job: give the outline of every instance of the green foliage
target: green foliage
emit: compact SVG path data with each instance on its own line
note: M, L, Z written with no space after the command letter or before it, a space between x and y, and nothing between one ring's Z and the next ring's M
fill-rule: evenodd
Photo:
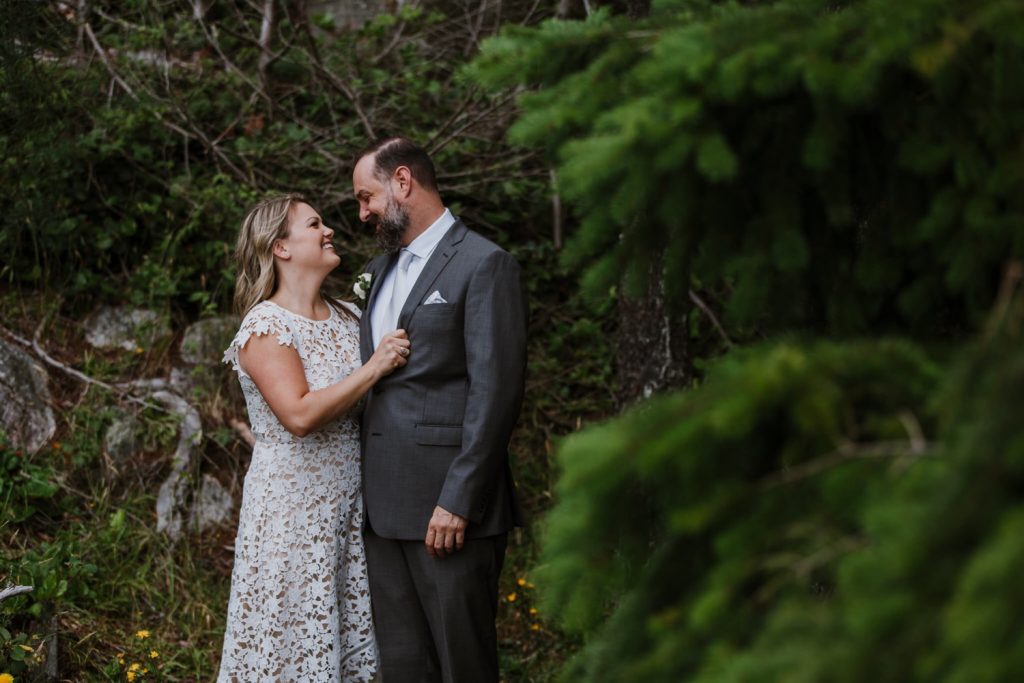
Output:
M347 246L336 287L343 295L374 249L349 194L351 156L374 136L404 133L424 143L434 155L445 200L457 215L516 254L531 292L531 380L521 428L511 446L517 479L535 521L550 503L550 456L557 438L610 411L614 310L589 315L576 295L575 274L560 267L550 241L549 172L538 154L502 140L513 109L510 93L485 94L457 70L498 20L524 25L541 17L533 1L484 6L470 25L461 7L442 2L407 8L353 31L314 17L308 34L299 14L278 3L272 59L264 75L259 69L259 5L214 3L200 24L189 3L90 2L72 14L56 4L0 1L0 185L0 258L5 326L31 337L46 308L45 347L59 360L109 384L167 375L174 356L171 338L129 353L82 349L79 322L96 302L127 303L169 313L175 330L198 317L226 311L233 283L231 259L238 222L247 207L268 192L303 191ZM51 498L26 498L0 536L0 578L31 583L37 591L4 604L0 622L12 642L43 648L53 630L60 636L61 675L74 680L124 679L126 663L148 655L133 633L150 628L168 680L210 680L216 668L227 596L232 528L209 533L173 548L153 530L153 499L177 436L175 419L143 410L139 453L113 464L103 453L103 436L116 411L107 392L66 383L54 373L56 401L75 408L59 411L59 449L47 449L21 465L16 494L24 498L27 472L55 489ZM225 421L240 411L221 373L196 367L189 378L204 422L202 469L240 488L246 461L236 433ZM525 608L502 613L499 646L508 680L548 680L573 646L546 618L536 632ZM512 539L504 577L510 593L537 556L530 531ZM26 651L0 643L0 667ZM38 673L38 665L26 665L18 679ZM94 48L86 23L102 49Z
M54 499L59 489L53 482L54 472L50 467L38 463L15 445L8 443L4 434L0 431L0 528L7 524L23 522L42 510L53 506Z
M559 455L564 473L558 485L558 505L549 513L542 579L549 585L547 611L561 614L569 626L598 635L565 676L566 681L688 680L715 660L717 650L734 651L759 634L771 609L793 596L831 592L836 583L836 560L864 543L858 536L860 512L895 467L905 466L917 457L904 424L919 415L938 379L938 369L919 348L900 342L807 345L787 342L732 353L716 365L701 388L648 403L619 420L570 438Z
M649 18L638 21L597 11L585 22L550 21L535 29L510 28L485 43L469 74L490 86L531 85L519 100L523 113L511 130L514 140L536 146L558 161L559 185L579 216L580 226L564 255L568 266L590 268L583 282L600 297L634 264L646 264L653 255L673 251L664 283L677 305L685 306L690 279L672 273L688 273L706 286L729 291L727 310L733 324L776 332L796 328L846 335L888 328L923 335L972 329L984 316L1006 259L1023 257L1020 144L1024 74L1024 9L1009 0L870 0L837 3L830 0L787 0L747 4L665 0L653 3Z
M583 22L550 21L535 29L509 28L486 44L468 74L491 87L526 86L512 139L542 149L558 166L558 185L580 221L562 258L598 301L615 285L643 291L651 265L661 258L665 288L676 307L687 308L689 289L711 290L724 304L733 341L768 335L776 340L737 348L713 363L705 381L677 395L652 399L618 419L571 437L559 452L561 471L537 580L547 591L546 609L583 637L586 645L561 676L566 681L736 682L1003 681L1024 677L1020 638L1024 600L1015 574L1022 557L1022 435L1019 418L1024 362L1020 349L1024 302L1017 293L1024 247L1021 148L1024 132L1024 6L1008 0L780 0L754 3L662 0L640 21L599 11ZM993 323L980 331L999 292Z
M543 182L536 179L527 154L508 155L510 146L476 130L501 124L503 98L487 98L455 75L455 65L464 58L465 46L449 36L459 17L411 8L357 30L317 30L285 12L276 26L275 57L264 73L259 70L259 47L246 36L259 34L259 12L214 7L202 23L195 21L191 6L135 0L124 3L103 3L70 21L46 4L13 2L21 21L4 22L3 39L23 48L0 52L0 238L3 280L12 286L62 292L69 307L102 299L173 310L190 318L227 309L233 287L232 253L237 229L245 210L264 194L285 191L303 192L352 246L339 280L347 283L371 255L370 232L358 225L350 188L351 157L374 137L401 132L427 144L434 152L448 203L491 235L502 239L505 226L527 226L544 205ZM90 38L77 42L75 21L85 22L105 55L99 58Z
M1021 344L1024 298L1003 330L975 345L948 374L912 344L895 342L771 344L734 353L718 362L699 389L652 401L611 423L570 438L559 455L564 472L558 486L558 505L550 512L541 579L548 585L546 611L561 614L566 624L590 635L590 641L562 677L574 681L702 681L713 682L1007 681L1024 675L1024 660L1019 657L1024 595L1018 588L1024 471L1024 446L1017 407L1024 401L1024 355Z

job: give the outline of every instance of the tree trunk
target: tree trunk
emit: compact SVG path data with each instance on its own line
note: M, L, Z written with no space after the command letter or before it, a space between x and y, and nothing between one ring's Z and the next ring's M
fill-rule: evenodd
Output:
M684 386L692 379L692 365L689 353L689 318L692 308L689 301L680 306L670 307L665 293L662 262L660 258L650 266L645 294L639 297L630 296L624 287L620 287L617 368L618 385L616 394L620 409L661 392ZM642 19L650 14L650 0L624 0L626 14L633 19Z
M669 306L662 281L662 265L660 261L650 267L646 291L641 297L633 297L621 290L619 301L619 318L617 364L617 388L616 395L620 410L656 393L684 386L692 379L692 366L689 355L688 323L691 308L688 304L678 311Z

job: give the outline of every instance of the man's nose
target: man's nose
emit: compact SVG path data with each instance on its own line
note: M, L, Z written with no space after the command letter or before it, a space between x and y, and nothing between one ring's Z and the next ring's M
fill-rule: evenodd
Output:
M360 206L359 218L362 223L366 223L368 221L370 214L368 207L364 206Z

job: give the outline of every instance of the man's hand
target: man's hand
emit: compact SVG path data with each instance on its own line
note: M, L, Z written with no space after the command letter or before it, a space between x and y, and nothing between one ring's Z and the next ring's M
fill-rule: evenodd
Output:
M463 548L465 537L465 530L468 524L467 519L451 513L437 505L429 522L425 542L427 551L432 557L443 558Z

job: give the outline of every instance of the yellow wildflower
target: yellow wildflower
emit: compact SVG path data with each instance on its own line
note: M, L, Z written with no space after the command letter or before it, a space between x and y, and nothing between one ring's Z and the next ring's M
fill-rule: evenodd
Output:
M517 598L517 595L514 591L506 596L506 600L509 602L515 602Z
M517 585L521 587L525 587L527 582L524 578L519 578L517 581Z
M538 612L537 608L533 607L532 606L529 610L529 614L532 615L536 615Z
M144 351L145 350L141 347L136 347L135 349L135 353L138 354L142 354Z
M155 650L151 650L149 654L150 659L155 659L159 657L159 653Z
M14 683L14 677L9 673L2 673L0 676L0 683Z
M533 623L530 627L531 631L539 631L540 627L541 626L537 623Z
M136 632L135 637L139 639L147 639L150 635L150 631L144 629Z
M127 681L131 682L135 680L136 676L136 674L132 671L128 671L126 675Z
M141 666L138 662L133 662L129 667L129 672L133 672L138 671L141 667Z

